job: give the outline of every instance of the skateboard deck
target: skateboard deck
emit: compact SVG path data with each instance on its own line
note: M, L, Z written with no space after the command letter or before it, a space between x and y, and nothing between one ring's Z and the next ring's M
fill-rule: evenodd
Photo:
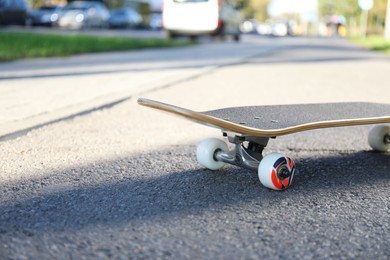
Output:
M152 100L141 98L137 101L141 105L171 113L202 124L220 129L223 131L232 132L244 135L252 136L273 137L311 130L323 128L372 124L390 123L390 104L366 103L361 102L347 103L304 104L290 105L248 106L226 108L202 112L198 112Z
M258 171L259 180L265 186L271 189L280 190L288 188L293 180L296 172L296 167L293 159L281 153L270 153L265 156L261 155L270 138L305 131L323 128L372 124L390 123L390 104L364 103L337 103L257 106L235 107L199 112L151 100L140 98L138 104L171 113L202 124L220 129L229 142L234 145L234 149L229 148L225 141L215 138L208 138L198 145L196 155L199 163L210 170L217 170L223 167L226 163ZM372 128L368 136L368 141L373 150L385 152L390 151L390 126L384 125L379 125Z

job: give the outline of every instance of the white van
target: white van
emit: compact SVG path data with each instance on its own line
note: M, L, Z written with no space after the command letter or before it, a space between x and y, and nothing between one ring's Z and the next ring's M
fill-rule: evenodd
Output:
M168 37L172 38L183 35L190 36L191 38L195 38L200 35L220 36L222 38L226 35L232 35L235 41L240 41L240 26L242 19L240 12L234 7L231 0L163 0L163 16L162 21L164 29Z

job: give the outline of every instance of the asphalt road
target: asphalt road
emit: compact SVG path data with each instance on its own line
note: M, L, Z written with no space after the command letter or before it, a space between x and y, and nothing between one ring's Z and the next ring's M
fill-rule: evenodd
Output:
M199 166L195 158L196 144L205 137L219 136L218 131L138 106L135 101L140 94L134 94L131 98L115 106L79 116L34 130L23 136L0 143L0 259L54 259L112 258L117 259L138 258L185 259L190 258L213 259L322 259L326 258L349 259L388 259L390 255L390 194L389 185L390 154L371 152L366 140L368 126L319 130L281 137L271 141L265 152L283 152L294 158L299 169L299 174L291 188L283 192L271 191L261 186L255 172L228 166L217 172L211 172ZM274 40L278 47L262 53L262 41L255 43L250 39L253 48L258 48L260 52L242 55L241 60L215 68L195 77L159 88L149 89L143 96L199 110L239 105L356 101L388 102L390 95L388 88L389 58L357 48L342 39L287 38ZM200 48L208 48L208 43Z

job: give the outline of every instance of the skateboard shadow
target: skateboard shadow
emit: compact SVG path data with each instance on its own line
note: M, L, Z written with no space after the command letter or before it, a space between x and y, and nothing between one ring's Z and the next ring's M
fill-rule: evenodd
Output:
M0 185L4 196L0 208L0 234L18 232L37 233L79 229L97 225L118 225L143 221L159 221L177 216L200 214L210 211L222 211L227 208L240 207L244 204L253 203L266 212L267 208L291 198L297 203L307 196L322 196L327 193L330 197L335 192L344 192L348 190L359 190L362 186L386 187L390 178L389 171L390 163L388 154L365 152L326 156L301 157L297 163L301 171L292 187L284 192L272 191L260 185L256 173L231 166L217 172L198 168L193 160L189 158L180 165L169 166L174 155L167 151L158 152L159 160L154 163L150 159L157 154L144 154L112 161L104 161L82 167L56 172L46 177L16 183ZM118 176L108 174L114 165L123 165L127 166L117 170ZM184 170L176 169L189 164L193 169ZM4 201L5 197L14 199ZM66 181L68 185L60 185Z
M298 163L299 172L295 184L297 187L301 187L309 192L318 192L331 190L332 188L344 190L349 188L353 189L365 186L369 186L376 187L377 185L387 187L386 181L390 181L389 167L390 169L390 154L381 153L372 151L346 152L341 152L333 151L337 154L329 156L322 156L302 157ZM308 186L312 186L312 189L307 189Z

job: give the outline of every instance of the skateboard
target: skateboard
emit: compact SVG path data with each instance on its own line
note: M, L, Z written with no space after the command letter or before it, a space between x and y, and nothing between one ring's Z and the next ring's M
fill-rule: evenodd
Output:
M164 103L143 98L139 98L137 104L163 111L185 118L201 124L222 130L223 135L235 148L230 149L225 141L215 138L209 138L203 141L198 145L196 154L198 162L203 166L211 170L220 170L226 163L257 171L261 183L268 188L276 190L284 190L290 186L297 171L294 160L286 155L279 153L270 153L263 157L263 151L270 139L274 139L279 136L317 129L335 127L390 123L390 104L366 103L359 102L349 103L306 104L286 105L254 106L232 107L202 112L198 112ZM368 134L369 145L375 150L385 152L390 150L390 125L375 125Z

